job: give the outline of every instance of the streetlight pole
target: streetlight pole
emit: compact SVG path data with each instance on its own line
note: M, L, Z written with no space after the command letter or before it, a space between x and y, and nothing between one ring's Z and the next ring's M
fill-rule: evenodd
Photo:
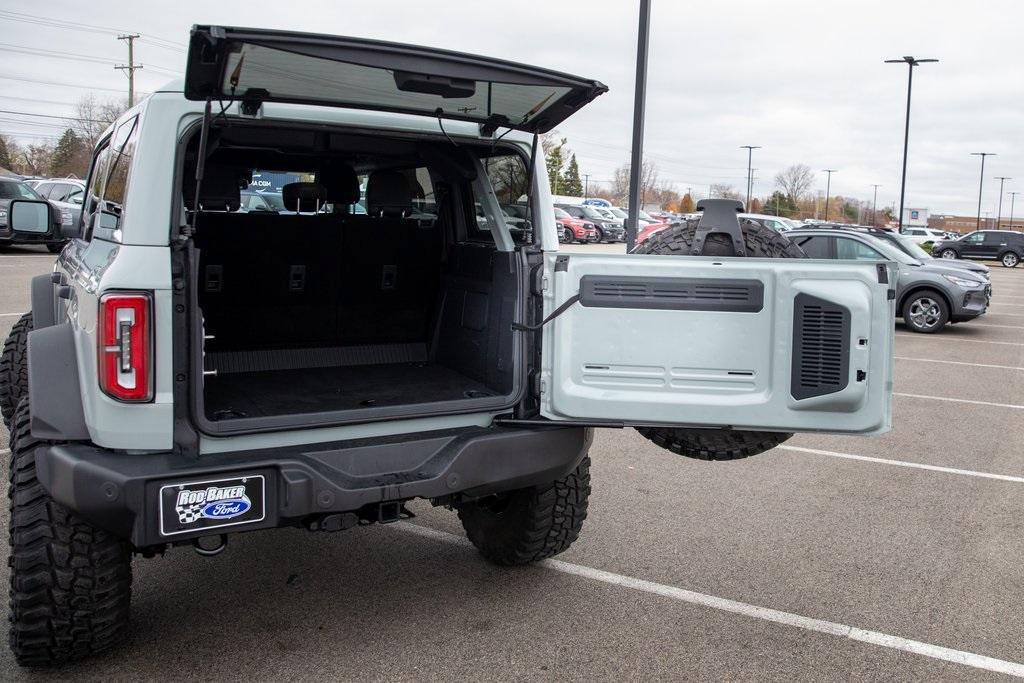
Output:
M997 155L995 153L981 152L980 152L970 154L981 157L981 170L979 184L979 194L977 214L976 225L976 230L981 230L981 215L982 197L984 174L985 158L988 156Z
M1000 177L1002 176L994 178L1000 180L1000 187L998 204L997 217L995 229L1000 229L1001 219L1001 211L1003 195L1004 181L1013 179L1009 177Z
M1010 220L1010 229L1013 229L1014 216L1014 212L1015 196L1021 193L1016 191L1012 191L1008 193L1011 197Z
M903 220L906 176L909 138L909 130L911 103L912 79L914 67L922 63L938 62L938 59L917 59L912 56L905 56L900 59L885 60L885 63L908 64L908 82L903 161L901 181L900 198L899 225L900 230L903 226Z
M584 199L588 199L589 184L589 180L590 174L583 174L585 186L584 189Z
M739 147L748 150L748 166L747 185L745 210L749 213L750 212L751 192L752 165L752 150L761 148L760 146L748 145L744 145Z
M640 187L643 159L643 145L645 114L647 73L648 48L650 21L651 0L640 0L635 85L629 192L629 202L626 229L626 252L631 252L635 245L641 207Z
M876 224L877 192L878 188L882 185L876 184L871 185L874 189L873 199L872 218L872 227Z
M824 219L826 223L828 221L829 211L830 185L831 174L838 171L835 169L823 169L822 173L823 172L827 173L827 185L825 201L825 215Z

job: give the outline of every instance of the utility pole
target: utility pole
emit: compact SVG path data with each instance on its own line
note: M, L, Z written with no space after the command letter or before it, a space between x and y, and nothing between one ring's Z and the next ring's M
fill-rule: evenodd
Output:
M885 63L906 63L908 66L908 81L904 147L900 195L899 228L901 230L903 226L903 217L908 148L911 99L913 69L921 63L938 62L938 59L917 59L912 56L905 56L900 59L885 60Z
M126 73L128 80L128 108L133 107L135 102L134 73L137 69L143 69L142 64L136 65L134 62L134 55L133 50L134 44L134 40L140 38L139 34L126 34L117 36L117 40L123 40L127 41L128 49L128 65L116 65L114 70L121 70Z
M1014 220L1014 214L1015 196L1021 192L1016 191L1012 191L1008 193L1011 197L1010 220L1010 230L1014 229L1013 228Z
M827 172L827 186L825 198L825 215L824 219L826 223L829 219L829 206L830 188L830 184L831 174L838 171L835 169L823 169L823 172Z
M651 0L640 0L635 84L629 196L629 202L626 229L626 253L631 252L635 245L641 207L640 187L643 159L643 145L645 114L647 75L648 47L650 22Z
M872 226L876 225L877 221L876 217L877 199L877 190L882 185L876 184L871 185L874 189L873 199L872 218Z
M585 187L584 188L584 199L588 199L589 181L590 174L583 174Z
M981 152L976 153L971 153L971 155L980 156L981 158L981 170L979 184L979 194L976 224L976 230L981 230L981 215L982 197L984 174L985 159L987 156L996 155L995 153Z
M761 148L760 146L748 145L744 145L739 148L748 150L748 168L745 211L750 212L752 176L752 150Z
M1002 205L1003 193L1004 181L1013 179L1009 177L996 177L994 178L1000 180L1000 188L999 195L997 216L996 223L996 230L1000 229L1001 219L1001 209Z

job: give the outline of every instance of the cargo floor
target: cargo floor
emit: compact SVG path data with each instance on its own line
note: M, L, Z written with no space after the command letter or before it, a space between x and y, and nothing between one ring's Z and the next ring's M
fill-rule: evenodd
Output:
M482 383L441 365L421 362L396 364L296 369L289 370L231 373L207 378L205 390L205 405L208 418L214 420L323 412L361 408L420 404L498 395Z

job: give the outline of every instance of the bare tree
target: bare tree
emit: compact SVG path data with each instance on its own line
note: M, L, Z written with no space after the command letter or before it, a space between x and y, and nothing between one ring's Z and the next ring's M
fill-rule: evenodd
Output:
M19 171L25 175L48 175L53 156L54 148L53 144L49 143L42 143L38 144L29 144L22 152L21 157L22 157Z
M803 164L792 165L775 175L775 183L795 203L800 202L805 196L814 183L814 175L810 168Z
M80 99L76 106L76 120L73 127L74 131L91 151L102 134L127 108L124 102L115 100L101 101L97 100L94 95L88 94Z
M651 160L645 160L642 164L640 176L640 201L641 205L648 201L661 200L655 197L658 193L659 178L657 166ZM624 164L614 171L611 187L611 193L618 205L627 205L629 196L630 164Z
M724 183L710 185L710 192L711 198L729 199L736 200L742 200L743 196L732 187L734 186Z

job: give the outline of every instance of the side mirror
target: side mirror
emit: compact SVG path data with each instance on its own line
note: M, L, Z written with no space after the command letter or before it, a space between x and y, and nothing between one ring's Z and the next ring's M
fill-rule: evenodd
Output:
M17 199L11 201L8 210L8 226L11 231L17 233L45 234L49 232L53 223L51 205L44 200L25 200Z

